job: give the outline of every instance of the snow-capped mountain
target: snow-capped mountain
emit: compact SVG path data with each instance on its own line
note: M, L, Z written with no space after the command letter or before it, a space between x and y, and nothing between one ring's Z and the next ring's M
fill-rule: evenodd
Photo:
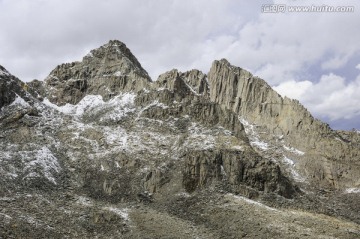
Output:
M360 134L356 132L336 131L314 117L297 101L281 97L263 80L223 59L214 63L207 75L196 69L185 72L172 70L161 75L154 82L124 43L114 40L87 54L81 62L68 63L57 66L44 81L23 82L0 66L0 238L235 238L291 238L298 237L321 238L360 238L360 176Z

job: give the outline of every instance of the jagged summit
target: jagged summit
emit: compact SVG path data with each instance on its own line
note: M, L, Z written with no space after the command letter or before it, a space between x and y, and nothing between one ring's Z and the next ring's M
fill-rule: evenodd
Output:
M342 187L346 184L357 185L358 181L355 175L360 169L360 157L359 150L355 144L350 143L338 132L331 129L328 125L314 118L307 109L296 100L292 100L287 97L283 98L275 91L263 80L240 68L232 65L225 59L218 61L214 61L208 75L210 86L210 99L237 114L243 119L257 127L262 133L262 139L267 142L274 141L282 141L287 145L308 153L308 156L299 162L304 173L313 178L316 182L328 187ZM342 159L349 161L358 161L353 166L355 170L347 170L346 165L340 166L333 158ZM319 163L319 158L321 158L322 163ZM347 171L346 175L342 172Z
M307 134L313 130L306 127L313 127L330 132L330 128L325 124L313 118L306 108L301 105L297 100L292 100L287 97L283 98L275 91L262 79L254 76L249 72L239 67L231 65L226 59L218 61L214 61L208 75L211 87L210 98L213 101L223 105L227 108L237 113L246 119L259 125L266 125L270 134L287 136L287 135L304 131L310 131L305 133ZM307 146L299 144L302 142L297 142L302 149Z
M97 49L91 50L89 54L85 56L81 62L76 62L63 64L56 67L45 80L45 88L48 89L45 96L49 101L58 105L63 105L67 103L76 104L87 94L100 95L105 99L109 99L115 95L122 91L138 91L146 87L151 80L147 72L143 69L141 65L124 43L116 40L113 40Z
M150 78L146 70L142 67L140 63L127 46L122 42L118 40L110 40L108 43L96 49L91 50L89 54L86 55L83 59L83 64L92 64L95 60L97 64L102 64L107 65L109 72L107 73L113 73L118 75L122 74L123 75L129 74L130 72L134 71L138 74L146 78ZM118 69L114 66L122 66Z
M5 75L9 75L9 73L4 67L0 65L0 76Z
M30 95L27 91L27 85L7 71L4 67L0 65L0 111L3 106L5 106L11 104L17 97L21 97L27 101L30 101Z

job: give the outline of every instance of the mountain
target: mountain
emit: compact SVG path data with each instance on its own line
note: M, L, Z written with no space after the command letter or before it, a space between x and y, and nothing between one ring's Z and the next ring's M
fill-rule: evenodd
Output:
M297 101L281 97L263 80L223 59L214 62L208 74L195 69L185 72L174 69L161 75L154 82L124 43L113 40L84 56L82 61L59 65L42 81L23 82L0 67L0 238L230 238L293 238L297 237L320 238L360 238L360 156L360 136L358 132L336 131L314 117Z

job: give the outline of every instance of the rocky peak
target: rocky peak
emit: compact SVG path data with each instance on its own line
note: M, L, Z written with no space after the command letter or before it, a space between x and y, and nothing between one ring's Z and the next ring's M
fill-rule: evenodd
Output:
M0 65L0 76L6 75L4 76L9 75L9 73L4 67Z
M237 114L239 118L251 123L251 130L256 130L261 133L262 140L269 142L281 142L286 145L300 150L306 152L307 156L300 160L298 165L303 169L306 176L315 180L313 181L323 186L337 188L347 185L357 185L358 183L354 178L360 167L358 166L359 151L355 143L345 139L343 135L333 130L326 124L314 118L307 109L300 104L297 100L292 100L287 97L283 98L266 83L265 81L238 67L233 66L226 60L214 61L208 75L210 84L210 99L215 102ZM349 170L345 165L340 166L340 160L356 162L352 165L353 169Z
M206 75L200 71L194 69L183 73L175 69L172 70L160 75L157 81L155 82L154 87L156 89L167 89L171 91L174 91L183 96L190 95L194 95L198 96L202 95L207 97L209 91L209 87Z
M324 133L331 134L331 129L325 124L313 118L311 115L298 101L287 98L283 98L275 91L263 80L253 75L249 72L239 67L232 66L227 60L224 59L219 61L215 61L212 66L209 73L210 89L210 96L211 100L220 104L236 113L241 117L257 125L266 127L270 134L280 136L288 137L295 144L303 149L309 148L314 141L304 141L303 137L307 137L311 131L315 131Z
M189 71L188 71L181 74L180 77L186 82L188 86L190 86L192 90L198 94L206 96L209 94L209 86L206 74L198 70L194 69Z
M11 104L17 97L21 97L22 99L26 101L30 101L30 96L26 91L28 87L27 84L26 84L21 81L16 77L9 73L4 67L0 65L0 109L4 106Z
M143 69L141 65L137 59L127 47L123 42L116 40L111 40L106 44L99 48L92 50L83 59L83 64L87 64L90 65L94 63L99 65L103 65L108 68L102 73L106 74L110 74L112 73L116 75L125 75L129 74L133 72L146 78L150 79L148 73Z
M141 65L124 43L116 40L113 40L108 43L98 48L91 51L85 56L81 62L75 62L63 64L56 67L45 80L45 96L53 103L59 105L63 105L67 103L76 104L87 94L101 95L106 100L111 98L121 92L132 91L138 91L146 87L151 80L147 72L143 69Z

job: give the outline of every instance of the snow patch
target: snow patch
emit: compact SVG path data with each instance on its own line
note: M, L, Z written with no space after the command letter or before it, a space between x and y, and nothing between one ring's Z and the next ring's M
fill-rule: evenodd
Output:
M225 176L227 176L227 175L223 166L222 164L221 167L221 174Z
M254 146L263 150L268 150L268 144L265 142L261 141L257 139L258 140L251 141L250 144L252 146Z
M57 159L52 153L46 146L45 146L38 150L35 156L35 160L31 161L27 163L24 169L25 171L27 170L32 171L26 176L29 177L34 177L39 176L37 172L35 172L36 168L40 168L44 176L51 182L56 185L57 184L55 179L53 175L54 172L58 173L61 169Z
M360 193L360 188L349 188L344 191L347 193Z
M258 135L255 131L254 128L255 126L251 124L247 121L244 119L239 117L240 122L242 123L245 129L245 133L246 133L250 141L250 145L254 147L256 147L262 150L268 150L269 148L268 144L267 143L260 140Z
M43 103L48 106L55 109L60 112L64 113L65 114L75 115L79 116L83 114L87 109L104 104L104 102L101 95L86 95L77 105L73 105L68 103L66 105L62 106L58 106L52 103L46 98L44 99Z
M189 193L185 192L179 192L181 193L177 193L176 196L187 198L191 197L191 195Z
M88 58L92 57L93 57L93 56L92 52L90 52L84 57L90 57Z
M305 178L300 175L295 169L295 162L291 159L285 156L284 156L283 160L285 164L287 164L289 167L290 172L294 180L300 182L305 182Z
M3 75L8 76L11 74L5 70L6 69L2 70L0 68L0 76Z
M283 160L285 163L291 166L294 166L295 165L294 161L286 157L284 157Z
M77 203L84 206L93 206L93 204L91 200L91 199L88 198L83 196L79 196L76 202Z
M101 111L106 108L109 109L104 115L104 116L100 118L100 121L104 122L109 120L114 121L119 121L129 113L131 113L135 111L134 100L135 102L136 95L132 93L126 93L117 96L107 102L106 102L101 106L95 107L92 109L95 113Z
M228 194L226 195L231 196L237 200L243 201L249 204L253 204L254 205L259 206L268 210L275 211L279 211L278 209L270 207L259 202L249 199L245 197L232 194Z
M112 129L108 127L106 127L104 131L106 138L106 142L109 144L114 145L118 145L124 147L126 146L128 140L128 136L126 132L123 128L120 128Z
M21 97L17 94L16 93L16 97L14 101L10 104L11 106L16 105L22 106L25 107L30 107L30 105Z
M82 116L85 112L94 111L96 112L105 108L113 107L113 110L109 113L104 115L100 120L101 121L108 119L112 119L116 120L119 119L128 113L135 110L130 108L134 103L136 95L132 93L126 93L117 96L106 102L104 101L102 96L98 95L88 95L83 98L77 105L73 105L68 103L63 106L58 106L52 103L46 98L44 99L43 103L48 106L56 110L65 114L78 116Z
M244 150L242 146L238 145L234 145L236 146L232 146L232 149L242 151Z
M284 145L283 144L283 148L288 151L295 154L300 155L301 155L301 156L305 154L305 152L304 152L292 147L288 147Z
M188 85L184 79L183 81L188 88L189 88L192 93L198 96L200 96L200 94L198 94L189 84Z
M211 149L215 147L216 141L215 137L211 134L211 131L207 130L206 129L199 126L195 123L191 123L193 124L188 128L189 136L186 141L185 144L188 148L201 149Z
M117 77L123 76L121 75L123 74L119 71L118 71L113 74L113 75Z
M157 100L156 100L154 101L140 110L138 114L137 118L140 118L141 114L147 110L153 107L160 107L164 109L170 108L168 106L162 103L161 103Z
M114 213L118 215L126 221L130 221L129 214L129 210L128 208L118 209L120 208L109 207L105 207L102 209L107 210Z

